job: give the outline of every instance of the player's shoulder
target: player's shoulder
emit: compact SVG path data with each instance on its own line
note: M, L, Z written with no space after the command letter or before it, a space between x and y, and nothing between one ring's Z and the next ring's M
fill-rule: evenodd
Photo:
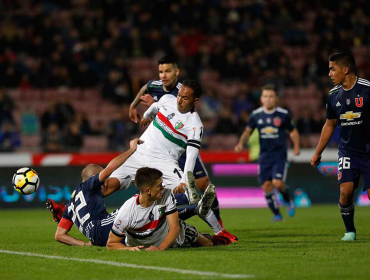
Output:
M166 102L173 102L177 99L176 98L174 95L170 94L167 94L163 95L160 99L160 103L162 104Z
M257 108L258 109L253 110L251 115L253 116L258 115L264 112L264 108L262 107L261 107Z
M191 123L192 126L203 126L201 119L197 111L195 109L194 111L189 113L191 114L189 118L189 119Z
M338 85L336 86L330 90L329 91L329 96L335 93L339 92L339 91L342 87L342 85Z
M370 81L367 80L362 78L358 78L358 79L357 83L363 86L367 89L370 89Z
M151 80L147 83L150 87L150 85L157 86L162 86L163 84L164 83L160 80Z
M130 211L133 208L137 205L139 205L138 198L139 200L139 195L137 194L135 195L124 202L124 203L121 207L119 212L128 213L130 213ZM125 211L129 211L129 212L125 212Z
M277 107L276 110L278 112L285 115L289 115L289 111L281 107Z
M166 201L171 200L175 199L174 198L173 193L172 195L172 190L168 188L164 188L163 194L162 197L160 204L166 204Z

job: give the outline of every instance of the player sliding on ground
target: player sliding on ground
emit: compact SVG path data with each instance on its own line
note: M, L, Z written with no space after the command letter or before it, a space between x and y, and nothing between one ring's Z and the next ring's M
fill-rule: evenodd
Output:
M198 232L196 228L180 220L174 195L170 189L166 189L163 185L162 172L153 168L145 167L137 170L135 178L135 184L141 193L126 201L120 209L115 219L106 247L112 250L124 250L139 251L144 248L148 251L160 250L164 250L170 247L191 246L210 246L222 244L230 244L231 242L228 238L221 236L216 236L204 235ZM212 196L207 198L213 201L214 197L214 192Z
M105 169L95 164L90 164L84 168L81 174L82 182L74 191L71 198L66 205L60 205L49 199L47 203L48 209L52 212L54 220L59 223L55 236L56 240L67 245L86 246L96 245L97 246L106 246L109 233L112 228L114 219L119 211L117 210L109 214L106 210L104 202L104 198L109 192L102 185L111 172L123 163L136 149L137 144L142 142L138 139L130 141L130 149L124 153L112 160ZM208 212L214 196L214 192L206 192L202 199L198 203L198 212ZM69 231L74 224L91 242L86 242L75 238L69 235ZM213 239L217 245L232 243L226 238L220 238L216 237Z
M260 151L259 160L259 181L262 186L268 206L274 215L271 221L282 221L283 218L278 207L274 191L274 186L281 193L289 216L294 216L295 212L294 204L290 197L288 189L284 183L287 173L287 147L286 130L290 131L290 136L294 145L293 151L295 155L300 155L299 138L299 134L297 130L294 126L288 111L277 106L278 99L275 87L271 85L267 85L262 88L261 101L263 106L253 111L248 124L240 138L235 150L238 153L243 150L243 146L248 140L254 129L257 128L259 132Z

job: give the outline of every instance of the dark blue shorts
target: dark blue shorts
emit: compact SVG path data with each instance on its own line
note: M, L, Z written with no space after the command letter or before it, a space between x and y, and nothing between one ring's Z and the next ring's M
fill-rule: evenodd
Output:
M342 150L338 150L338 183L339 185L343 183L350 182L354 182L354 188L357 188L361 174L362 174L364 181L364 186L363 190L370 189L370 157L361 157L349 151L340 149Z
M95 221L98 223L95 230L96 230L95 237L96 240L92 241L95 246L101 246L105 247L107 243L110 232L112 229L114 221L115 218L118 213L119 209L117 209L111 213L105 218L99 221ZM125 237L121 242L121 243L125 245Z
M200 155L198 155L195 165L193 173L194 173L195 180L196 179L202 178L208 176L208 174L204 165L201 159ZM184 152L178 161L180 167L183 172L184 170L184 169L186 158L186 152Z
M266 181L271 181L274 179L282 180L284 183L287 175L287 169L288 163L285 158L280 160L278 160L270 162L259 162L259 180L260 184L262 184Z

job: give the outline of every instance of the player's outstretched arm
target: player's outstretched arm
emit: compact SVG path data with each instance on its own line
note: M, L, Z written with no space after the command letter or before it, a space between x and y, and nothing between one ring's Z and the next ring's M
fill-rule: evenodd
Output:
M123 244L122 245L122 241L123 237L119 237L114 234L111 232L110 232L107 243L106 248L109 250L123 250L136 251L140 251L140 250L145 247L143 246L130 247Z
M321 134L320 139L315 152L310 162L313 167L315 167L319 165L321 161L321 155L330 140L335 129L337 123L337 119L327 119L323 127Z
M237 145L235 146L234 150L236 153L240 153L243 149L244 145L245 142L246 144L248 140L253 130L253 129L247 126L241 136L239 140Z
M112 173L114 171L119 167L136 151L137 147L137 145L143 143L143 141L138 138L137 138L130 141L130 148L125 152L111 160L105 169L99 173L99 181L103 183Z
M69 230L68 230L59 226L58 226L57 230L55 234L55 240L61 243L74 246L90 246L93 244L90 242L86 242L75 238L67 234Z
M295 155L299 155L300 153L299 136L300 138L298 130L295 127L290 133L290 137L293 143L293 151Z
M148 247L150 248L145 249L146 251L165 250L171 246L179 235L180 233L180 229L178 213L177 211L173 213L166 216L167 221L169 226L169 231L166 236L164 240L162 242L158 247L152 246Z
M137 112L136 108L141 101L141 97L145 94L148 93L147 90L147 84L145 84L140 90L137 95L133 101L130 106L129 112L129 116L132 121L136 123L137 123L140 118L139 114Z

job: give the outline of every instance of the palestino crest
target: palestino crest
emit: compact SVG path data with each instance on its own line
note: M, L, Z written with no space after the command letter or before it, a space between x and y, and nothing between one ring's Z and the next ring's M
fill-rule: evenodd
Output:
M357 107L362 107L363 105L363 97L359 97L361 98L355 98L355 102Z
M273 120L275 126L278 127L281 125L281 119L279 117L275 117Z
M175 127L176 130L180 129L185 126L184 125L182 122L182 120L181 122L180 120L176 122Z

